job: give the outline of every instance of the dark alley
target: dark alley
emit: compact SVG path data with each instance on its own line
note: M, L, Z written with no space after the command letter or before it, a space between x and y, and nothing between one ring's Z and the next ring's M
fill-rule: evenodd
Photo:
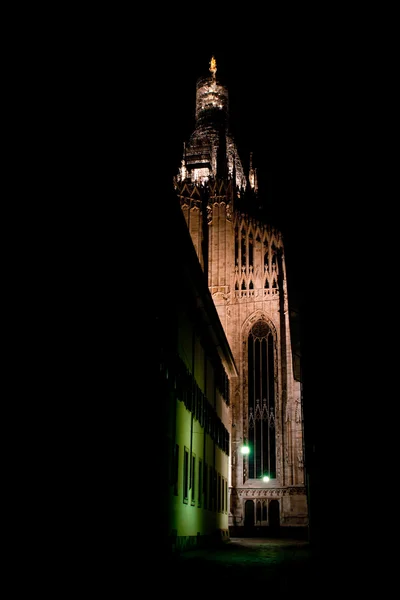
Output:
M175 582L186 582L192 586L195 593L202 590L206 595L225 590L235 592L250 590L276 592L280 594L296 594L296 597L304 598L318 592L318 576L317 559L308 541L295 539L255 538L233 538L221 546L208 549L194 549L183 553L175 559L172 568L167 572Z

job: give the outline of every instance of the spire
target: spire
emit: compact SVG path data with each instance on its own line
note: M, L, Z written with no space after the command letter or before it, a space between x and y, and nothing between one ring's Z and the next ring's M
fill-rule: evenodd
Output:
M210 62L210 67L209 69L212 74L213 79L215 80L216 78L216 72L217 70L216 61L213 55Z

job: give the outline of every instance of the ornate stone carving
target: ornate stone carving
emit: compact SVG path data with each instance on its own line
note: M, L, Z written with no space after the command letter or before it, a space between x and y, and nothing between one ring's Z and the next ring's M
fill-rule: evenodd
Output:
M300 450L298 450L297 455L298 463L298 467L302 470L304 468L303 457L303 452L300 448Z
M261 497L266 498L280 498L284 496L306 495L306 491L305 487L301 486L297 487L293 486L292 487L280 488L271 488L267 489L257 488L236 488L235 492L239 498L257 498Z
M301 407L300 402L297 398L295 408L295 422L297 423L301 423Z
M291 415L290 406L288 402L286 404L285 419L286 424L291 422Z
M208 203L206 207L207 215L206 217L208 225L209 225L212 223L212 219L213 213L212 208Z

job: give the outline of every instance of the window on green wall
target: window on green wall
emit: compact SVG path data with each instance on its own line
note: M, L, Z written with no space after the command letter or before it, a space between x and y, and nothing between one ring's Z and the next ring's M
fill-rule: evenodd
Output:
M188 504L189 477L189 452L188 448L184 447L184 451L183 474L183 502Z
M209 471L209 508L210 510L214 510L214 495L215 491L214 484L214 470L212 466L210 464Z
M214 486L213 495L213 508L216 513L218 509L218 477L216 469L214 469L214 473L213 488Z
M198 506L199 508L202 504L203 481L203 464L201 459L199 459L198 470Z
M206 462L204 464L204 508L208 509L209 508L208 491L208 466Z
M191 478L191 505L195 505L196 497L196 457L193 453L192 455L192 459Z

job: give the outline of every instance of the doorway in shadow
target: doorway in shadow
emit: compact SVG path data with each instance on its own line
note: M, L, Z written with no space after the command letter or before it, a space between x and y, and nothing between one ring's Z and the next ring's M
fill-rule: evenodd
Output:
M269 528L271 532L277 532L280 528L280 513L279 500L274 499L269 502Z
M251 500L247 500L245 503L245 511L244 526L246 535L251 535L251 534L254 529L255 515L254 502Z

